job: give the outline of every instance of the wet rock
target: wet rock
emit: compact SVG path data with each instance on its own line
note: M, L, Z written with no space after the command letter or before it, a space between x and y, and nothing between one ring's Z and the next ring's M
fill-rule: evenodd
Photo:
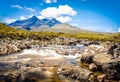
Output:
M105 53L101 53L99 54L95 56L94 55L93 61L102 72L103 70L103 74L104 72L107 76L107 79L111 79L118 80L120 79L120 59L119 58L115 58L115 60L112 55Z
M0 52L0 56L7 55L8 51L9 50L5 47L1 48Z
M0 75L0 81L5 82L5 75Z
M101 67L103 65L101 64L108 63L112 58L113 60L113 56L111 56L111 55L106 53L105 51L104 53L100 53L96 55L93 57L93 61L96 65Z
M68 64L64 64L59 67L57 71L58 75L62 78L63 77L67 77L75 80L79 80L81 82L92 82L91 77L90 79L92 72L90 72L90 71L83 68L79 66L76 66L72 64L66 63Z
M120 43L112 43L110 46L109 51L108 49L108 54L111 54L115 57L113 58L120 58Z
M109 79L120 80L120 58L116 58L118 59L113 59L108 62L103 64L102 67L103 72L106 74L107 74L107 78Z
M16 52L16 51L13 47L9 47L8 45L8 52L6 53L10 54Z
M18 69L22 67L23 66L25 65L21 62L15 62L13 65L14 68Z
M106 79L106 75L104 73L103 75L99 75L97 78L98 82L106 82L105 79Z
M92 71L96 71L97 70L97 66L93 63L92 62L89 66L89 69Z
M87 46L84 51L81 57L81 62L92 63L93 61L93 57L99 53L106 51L106 48L104 46L98 45L89 45L91 46Z
M8 74L5 78L5 82L19 82L19 78L20 74L18 73L12 73Z
M45 78L45 75L42 71L40 67L38 68L32 68L28 70L25 70L27 71L23 73L20 78L21 78L22 82L37 82L37 81Z

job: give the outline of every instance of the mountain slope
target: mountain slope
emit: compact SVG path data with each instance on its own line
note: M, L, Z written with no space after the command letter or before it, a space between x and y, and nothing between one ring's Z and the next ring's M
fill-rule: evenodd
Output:
M45 25L50 26L50 27L55 25L60 24L60 22L53 18L54 19L48 19L46 18L41 20L36 17L37 16L32 16L31 18L24 20L18 20L14 22L9 24L9 26L14 26L12 27L18 26L22 28L24 27L27 28L25 27L29 28L25 30L27 30L31 28L32 27L39 27L43 25Z
M15 29L10 27L2 23L0 23L0 33L7 32L13 32L17 30Z
M94 32L92 31L85 30L78 28L74 27L71 25L65 23L61 23L63 24L56 25L50 28L48 28L45 26L44 26L37 28L32 29L32 31L45 31L54 32L58 32L69 33L73 34L74 33L81 33Z

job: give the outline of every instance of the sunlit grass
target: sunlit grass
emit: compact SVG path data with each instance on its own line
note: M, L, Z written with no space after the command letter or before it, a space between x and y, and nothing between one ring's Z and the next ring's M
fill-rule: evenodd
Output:
M8 37L12 39L27 39L25 38L33 39L42 40L40 39L48 40L48 38L52 39L58 37L62 37L60 36L64 37L82 39L92 40L103 41L116 41L120 42L120 33L103 33L89 32L84 33L83 31L83 33L71 34L64 33L60 32L59 33L53 32L36 32L21 30L17 30L13 28L7 26L1 23L0 24L0 38L3 39L1 38L6 38Z

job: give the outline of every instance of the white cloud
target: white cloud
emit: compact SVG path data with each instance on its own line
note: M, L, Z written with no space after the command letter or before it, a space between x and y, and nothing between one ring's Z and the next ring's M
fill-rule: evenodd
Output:
M45 9L44 9L40 12L40 16L37 17L41 19L44 18L55 18L60 21L60 22L65 23L71 20L72 20L71 16L75 16L77 13L73 8L67 5L59 5L59 7L49 7Z
M46 17L40 16L36 16L40 19L42 19Z
M67 23L68 21L72 20L72 18L68 16L62 17L64 16L59 16L61 17L57 17L56 19L61 22L63 23Z
M67 5L60 5L58 8L58 13L61 14L65 14L69 15L74 16L78 13L77 12L73 10L73 8Z
M24 20L32 17L34 15L28 15L26 16L20 16L19 18L20 20Z
M8 24L16 21L16 19L13 19L7 18L2 21Z
M59 16L58 11L59 10L55 7L49 7L45 9L40 12L41 15L48 18L49 17L55 18Z
M67 5L61 5L57 8L58 7L49 7L45 9L43 9L40 13L40 15L46 18L56 18L62 21L63 17L65 20L70 20L71 18L67 16L75 16L77 13L73 8ZM67 15L65 16L62 15Z
M52 3L56 3L58 1L56 0L45 0L45 3L49 3L47 4Z
M32 12L35 12L35 9L27 7L24 7L24 9Z
M20 20L23 20L28 18L29 17L21 16L20 15Z
M23 7L19 5L11 5L10 7L14 8L23 9Z
M52 1L50 0L45 0L46 3L52 3Z
M120 28L118 28L118 32L120 32Z
M24 6L26 7L23 7L19 5L12 5L9 7L16 8L28 11L35 12L35 9L28 7Z

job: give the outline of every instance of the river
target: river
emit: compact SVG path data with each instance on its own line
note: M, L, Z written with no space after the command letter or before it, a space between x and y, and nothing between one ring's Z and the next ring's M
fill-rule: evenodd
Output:
M30 49L26 49L24 50L20 53L11 54L6 56L0 57L0 75L8 74L9 73L13 71L16 71L16 69L16 65L13 64L20 63L21 63L25 65L30 64L30 65L34 65L39 64L39 66L43 69L48 70L46 71L45 72L48 77L44 79L39 80L38 82L74 82L74 81L64 78L60 78L57 74L57 69L59 66L60 65L67 62L75 63L75 60L76 58L81 56L82 50L85 48L82 46L64 46L59 45L55 46L51 46L43 47L44 46L37 48L34 47ZM17 69L18 70L19 70L21 69Z

